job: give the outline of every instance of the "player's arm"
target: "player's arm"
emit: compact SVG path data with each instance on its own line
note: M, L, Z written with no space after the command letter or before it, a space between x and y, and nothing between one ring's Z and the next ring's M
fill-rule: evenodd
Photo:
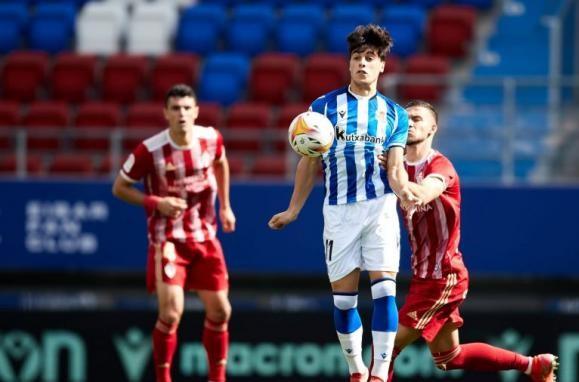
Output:
M423 179L421 183L408 182L408 186L411 192L420 200L420 204L426 204L437 198L445 191L446 187L445 183L442 177L430 175Z
M415 202L417 198L409 187L408 175L404 167L403 160L403 148L399 146L394 146L389 148L387 153L386 168L389 184L394 193L399 197L402 203L411 203Z
M235 231L236 218L231 208L230 199L230 175L229 164L224 151L221 157L214 161L213 167L217 184L217 190L219 202L219 214L223 231L227 233Z
M298 216L312 190L315 183L316 177L321 165L320 158L302 157L298 163L296 170L293 193L288 208L284 211L273 216L268 223L269 227L276 230L284 228L288 224L294 221Z

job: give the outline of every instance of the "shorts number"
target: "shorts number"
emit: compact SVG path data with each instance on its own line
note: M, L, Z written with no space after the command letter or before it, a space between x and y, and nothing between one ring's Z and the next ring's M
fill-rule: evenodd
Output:
M333 244L334 241L332 240L325 240L325 255L329 262L330 261L332 260Z

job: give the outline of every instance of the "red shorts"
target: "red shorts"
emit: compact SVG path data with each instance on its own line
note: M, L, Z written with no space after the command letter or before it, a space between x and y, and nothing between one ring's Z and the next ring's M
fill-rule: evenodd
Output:
M180 285L186 290L208 290L215 291L228 289L229 279L221 246L218 240L216 238L203 242L169 242L150 244L148 253L147 272L147 288L150 293L154 292L158 281L173 285Z
M431 342L435 338L442 327L448 322L453 323L457 328L462 326L463 320L459 311L459 307L463 302L466 297L468 290L468 272L458 272L449 274L446 278L437 280L433 279L424 279L414 278L411 280L409 292L403 305L399 312L399 322L403 325L421 331L421 335L427 342Z

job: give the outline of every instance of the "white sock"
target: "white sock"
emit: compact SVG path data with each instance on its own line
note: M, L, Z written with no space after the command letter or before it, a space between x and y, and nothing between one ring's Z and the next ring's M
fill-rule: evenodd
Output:
M363 328L361 327L351 333L345 334L337 332L338 338L346 360L348 365L350 374L357 373L366 373L367 369L362 358L362 342Z
M374 361L372 369L372 375L380 378L385 381L387 380L388 376L389 367L393 350L396 332L391 332L373 331L372 334L373 339Z
M532 374L531 373L533 360L532 357L528 356L530 357L528 357L529 361L527 368L524 373L528 375Z

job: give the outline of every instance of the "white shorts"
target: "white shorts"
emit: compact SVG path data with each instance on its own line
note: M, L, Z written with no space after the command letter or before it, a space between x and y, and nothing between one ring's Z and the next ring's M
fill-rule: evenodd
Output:
M347 204L323 206L324 226L323 238L324 238L325 257L330 283L345 277L355 269L374 271L398 272L400 255L400 230L396 207L397 199L392 192L381 197L369 200Z

